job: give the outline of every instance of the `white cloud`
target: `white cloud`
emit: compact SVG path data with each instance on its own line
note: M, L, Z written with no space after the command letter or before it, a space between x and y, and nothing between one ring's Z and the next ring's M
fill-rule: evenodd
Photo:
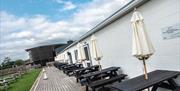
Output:
M26 27L26 25L22 25L26 23L24 22L26 22L24 18L17 18L16 16L6 13L8 12L1 11L0 14L1 19L0 17L1 24L1 28L0 26L1 30L3 29L3 31L7 32L11 32L22 29Z
M15 58L22 57L20 58L25 58L28 56L25 53L24 49L36 46L43 44L56 43L61 43L66 41L69 39L76 39L86 32L92 28L104 19L106 18L125 4L128 1L122 0L93 0L93 1L84 5L78 6L81 8L73 15L72 19L66 20L61 20L54 22L53 22L47 17L43 15L36 15L29 17L18 17L12 14L2 11L0 13L0 23L1 21L0 28L0 59L5 56L12 56L10 57ZM69 3L66 7L67 9L71 9L75 7L72 3ZM61 0L58 0L59 3L65 3Z
M60 12L68 10L71 10L77 8L77 6L71 2L70 1L62 0L53 0L56 2L60 4L63 4L63 8L59 9Z
M66 2L65 1L63 10L71 10L76 8L77 6L71 2Z
M17 37L18 38L29 38L33 37L33 33L30 31L21 31L23 32L12 33L11 36L13 38Z

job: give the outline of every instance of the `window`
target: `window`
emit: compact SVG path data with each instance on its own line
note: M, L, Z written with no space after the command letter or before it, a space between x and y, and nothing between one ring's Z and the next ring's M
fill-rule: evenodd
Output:
M72 58L72 56L70 52L67 52L67 54L69 58L70 63L72 64L73 63ZM67 59L67 61L68 61L68 60Z
M87 60L91 59L89 57L88 47L87 46L85 47L84 48L86 59Z
M89 44L85 42L84 49L85 54L86 58L86 62L87 66L88 67L92 66L92 62L90 54L89 45Z
M78 51L76 49L74 52L75 56L75 60L78 60Z

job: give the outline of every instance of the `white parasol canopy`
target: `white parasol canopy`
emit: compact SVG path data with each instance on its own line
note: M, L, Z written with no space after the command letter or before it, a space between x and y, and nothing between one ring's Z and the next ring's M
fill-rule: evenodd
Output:
M139 59L139 60L143 60L145 75L145 79L148 79L146 66L145 61L147 59L152 55L153 55L155 51L151 42L149 38L145 27L144 20L140 12L139 12L135 10L131 19L132 29L133 29L132 44L132 55Z
M64 54L62 53L61 52L60 57L61 62L65 62L64 59Z
M95 36L93 34L91 37L91 49L92 53L91 54L93 58L97 61L98 61L99 66L100 65L100 61L102 57L103 57L101 52L98 46L97 45L97 40ZM101 69L101 66L100 67Z
M78 53L78 57L77 57L79 62L82 63L83 60L84 62L85 58L86 60L85 53L84 49L81 43L78 43L77 46Z
M64 62L68 62L68 58L69 59L66 51L63 53L64 57Z
M95 36L93 34L91 37L91 42L92 54L91 54L94 59L97 60L101 60L102 56L103 57L101 52L98 46L97 45L97 40Z

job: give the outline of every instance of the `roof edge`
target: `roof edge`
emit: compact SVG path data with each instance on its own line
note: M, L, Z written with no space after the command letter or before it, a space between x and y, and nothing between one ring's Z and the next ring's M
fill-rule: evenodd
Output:
M65 48L62 52L63 52L74 45L86 38L99 31L108 25L109 25L125 15L134 10L134 8L140 7L142 5L151 0L131 0L131 1L122 7L114 13L104 20L98 24L93 28L80 37L80 38L70 45Z

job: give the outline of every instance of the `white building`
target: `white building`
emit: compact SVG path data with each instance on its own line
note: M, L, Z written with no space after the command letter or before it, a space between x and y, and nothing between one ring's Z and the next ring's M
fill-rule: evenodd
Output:
M136 7L138 11L140 11L142 14L145 20L147 31L156 51L154 55L149 58L146 62L147 62L148 71L152 71L157 69L170 70L175 70L180 71L180 0L132 0L132 1L123 7L111 16L106 19L96 26L91 30L81 37L75 42L66 48L65 49L64 51L68 51L72 56L72 60L75 64L76 60L76 56L77 43L79 42L83 44L84 44L85 49L87 54L88 54L89 58L86 62L93 65L98 64L95 60L91 58L90 51L91 50L89 46L91 35L93 34L97 37L98 41L98 45L103 55L103 57L101 61L102 67L104 68L112 66L116 66L121 67L122 72L126 74L127 74L129 78L132 78L140 75L143 74L142 67L143 69L143 67L140 61L136 58L131 55L132 37L132 30L130 20L132 16L133 10ZM177 81L180 86L180 76ZM165 90L159 90L162 91L167 91Z

